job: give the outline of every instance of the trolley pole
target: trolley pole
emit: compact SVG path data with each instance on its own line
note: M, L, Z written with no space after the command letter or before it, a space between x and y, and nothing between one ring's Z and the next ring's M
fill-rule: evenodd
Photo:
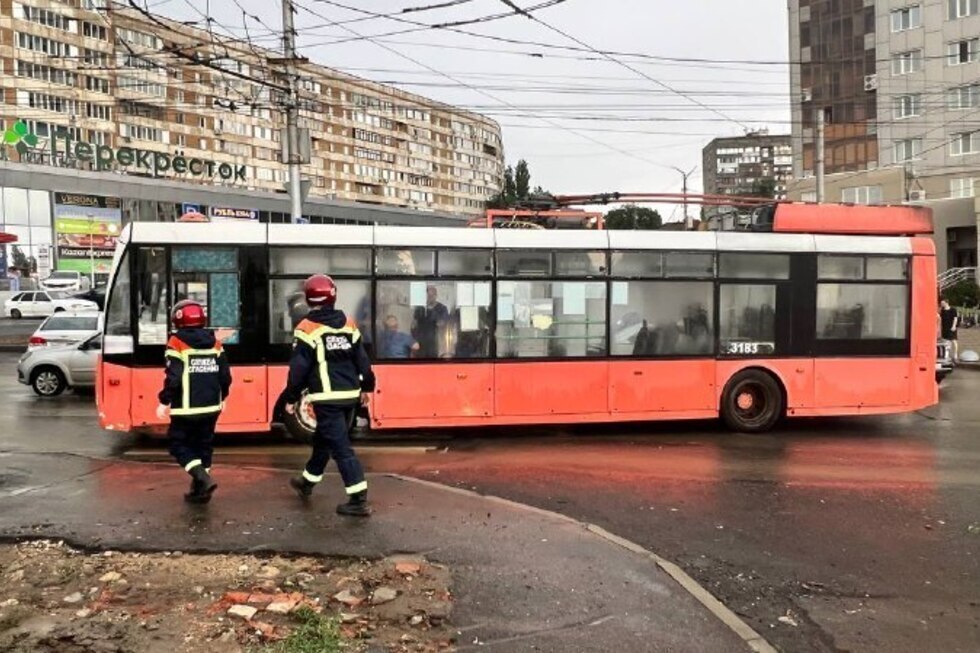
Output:
M294 8L292 0L282 0L283 26L283 50L288 80L288 97L286 111L286 145L288 152L289 193L291 209L291 223L302 223L301 159L298 129L298 99L297 78L295 66L296 54L296 34L294 26Z
M816 200L818 204L824 202L825 196L825 117L823 108L818 108L816 118L815 168L816 180Z

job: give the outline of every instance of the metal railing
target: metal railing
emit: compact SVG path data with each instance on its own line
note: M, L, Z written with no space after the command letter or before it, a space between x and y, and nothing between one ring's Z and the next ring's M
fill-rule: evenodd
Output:
M941 292L963 281L977 281L977 267L959 267L957 268L950 268L938 275L938 285Z

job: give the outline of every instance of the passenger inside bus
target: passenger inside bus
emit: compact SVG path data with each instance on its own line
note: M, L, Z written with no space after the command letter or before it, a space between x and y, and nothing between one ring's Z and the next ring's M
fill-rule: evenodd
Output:
M385 320L385 328L379 335L379 354L382 358L393 359L406 359L414 356L420 349L420 345L410 334L400 331L398 318L393 315L388 315Z
M446 306L438 300L438 291L435 285L427 285L426 290L426 301L424 306L418 306L414 309L413 318L412 334L419 343L420 356L426 358L435 358L447 353L444 349L440 350L440 343L444 341L446 329L449 322L449 312Z

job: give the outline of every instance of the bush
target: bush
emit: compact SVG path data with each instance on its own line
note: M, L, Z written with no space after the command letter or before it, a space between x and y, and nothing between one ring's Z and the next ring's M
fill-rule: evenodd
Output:
M968 280L964 280L948 288L942 293L942 297L948 301L952 306L972 308L977 307L980 303L980 288L974 281Z

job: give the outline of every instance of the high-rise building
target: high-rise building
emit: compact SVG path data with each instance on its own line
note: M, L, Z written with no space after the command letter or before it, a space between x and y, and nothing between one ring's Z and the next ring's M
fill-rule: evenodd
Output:
M787 184L792 175L792 151L790 135L769 135L768 131L759 131L740 137L723 137L712 140L702 151L703 188L705 194L748 195L767 195L777 199L785 199Z
M794 173L790 197L813 199L815 187L815 118L820 111L825 114L826 201L894 202L973 197L975 180L980 178L980 133L975 128L980 110L980 0L837 0L789 0L789 14Z
M286 79L281 54L157 16L153 17L111 0L0 0L0 133L10 133L2 158L12 162L135 175L249 191L282 192L288 176L281 149ZM312 200L335 199L436 212L477 215L502 185L503 151L499 126L487 117L309 62L297 64L301 99L300 126L310 134L311 162L303 167Z

